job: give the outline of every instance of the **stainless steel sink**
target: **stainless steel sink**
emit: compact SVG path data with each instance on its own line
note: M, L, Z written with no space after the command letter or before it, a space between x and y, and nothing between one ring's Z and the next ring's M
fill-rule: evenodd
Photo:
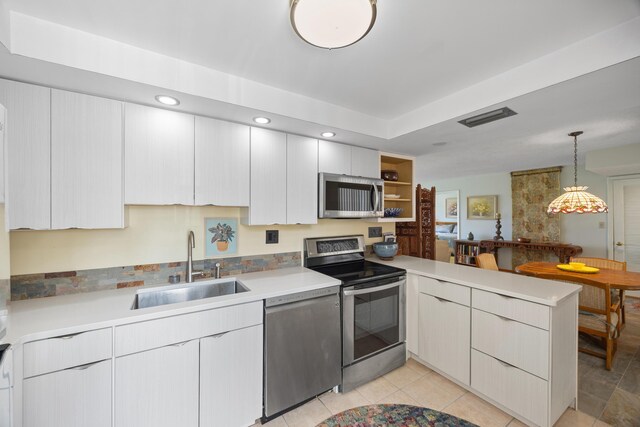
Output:
M137 291L133 304L131 309L138 309L195 300L239 293L250 291L246 286L234 279L227 279L225 278L212 281L196 282L188 284L175 285L149 289L141 289Z

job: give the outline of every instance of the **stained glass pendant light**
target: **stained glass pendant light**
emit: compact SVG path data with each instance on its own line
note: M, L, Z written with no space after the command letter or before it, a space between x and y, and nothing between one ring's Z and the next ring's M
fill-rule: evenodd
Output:
M377 12L376 4L377 0L291 0L290 9L290 19L293 29L301 39L314 46L327 49L335 49L352 45L367 35L375 23Z
M577 185L577 137L584 133L581 131L576 131L568 134L574 138L574 187L564 187L565 193L552 201L548 207L547 212L551 214L560 213L568 214L569 213L603 213L608 212L608 208L605 202L598 197L586 191L589 187Z

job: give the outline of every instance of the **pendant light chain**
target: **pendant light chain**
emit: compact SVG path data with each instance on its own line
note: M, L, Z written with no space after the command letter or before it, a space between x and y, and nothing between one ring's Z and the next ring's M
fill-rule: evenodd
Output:
M577 187L577 140L577 135L574 135L574 186Z

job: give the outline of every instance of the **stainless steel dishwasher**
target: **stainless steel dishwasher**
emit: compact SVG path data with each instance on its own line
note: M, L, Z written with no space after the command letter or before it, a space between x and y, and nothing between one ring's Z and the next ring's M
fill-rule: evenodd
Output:
M263 420L268 420L284 411L308 400L340 384L341 380L341 328L339 286L268 299L265 302L264 388L264 412Z

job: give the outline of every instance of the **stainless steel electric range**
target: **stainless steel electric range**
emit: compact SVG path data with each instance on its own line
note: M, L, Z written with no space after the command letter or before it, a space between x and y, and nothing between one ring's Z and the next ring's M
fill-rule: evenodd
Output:
M360 235L334 237L312 238L304 240L304 266L342 281L341 293L342 305L342 380L340 391L347 392L404 364L406 357L405 332L405 299L406 271L401 269L365 260L364 236Z

